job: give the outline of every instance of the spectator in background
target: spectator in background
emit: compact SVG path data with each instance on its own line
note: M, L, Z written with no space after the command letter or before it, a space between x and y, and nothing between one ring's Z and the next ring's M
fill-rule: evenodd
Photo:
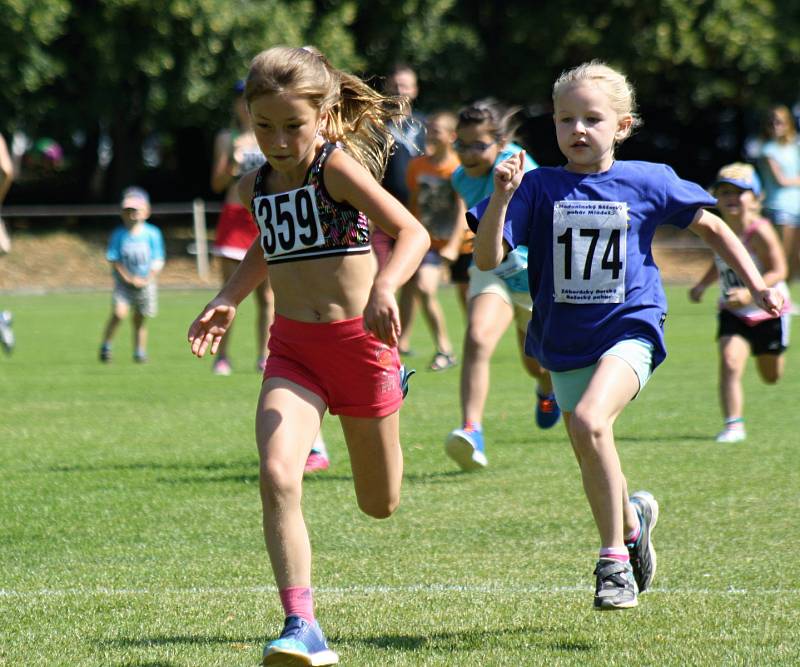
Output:
M790 111L786 106L776 105L771 108L766 117L763 131L765 140L762 146L758 163L765 190L763 209L765 216L781 229L783 247L787 260L789 281L800 276L800 145L798 141L796 124Z
M264 157L258 147L252 128L251 120L243 97L244 81L238 81L233 88L236 96L233 106L235 127L221 131L215 139L211 179L211 187L214 192L225 193L224 204L219 219L212 251L220 260L223 282L227 282L244 257L246 252L258 235L258 230L248 209L239 202L236 185L241 175L258 168L264 163ZM274 316L273 298L268 277L253 292L257 310L256 321L256 343L257 351L256 370L263 373L266 363L269 330ZM228 354L228 348L232 331L230 327L222 340L212 370L215 375L227 376L231 374L232 368Z
M2 204L14 178L14 172L13 163L4 137L0 134L0 208ZM12 325L13 318L10 311L5 310L0 312L0 343L7 355L11 353L15 344L15 340ZM11 248L10 238L1 216L0 218L0 255L7 254Z
M150 201L148 193L139 187L129 187L123 193L121 204L121 215L123 223L112 232L106 256L113 268L114 286L112 296L112 312L106 325L99 354L100 361L107 363L112 359L111 343L120 322L133 310L134 362L147 363L147 337L146 318L153 318L157 312L157 287L156 278L164 266L165 254L163 236L159 228L149 223Z
M450 177L460 163L453 146L456 136L457 117L451 112L437 112L428 116L426 123L426 154L411 159L407 169L407 184L410 195L409 208L416 218L422 222L431 237L431 246L417 270L402 289L410 294L404 311L402 299L400 305L401 333L397 348L408 350L410 341L410 316L415 297L420 301L436 345L436 351L429 366L430 370L441 371L454 366L456 362L442 309L437 297L437 291L441 277L443 260L452 267L460 255L462 240L466 228L465 209L463 202L450 184Z
M401 121L393 120L388 124L394 143L381 184L387 190L405 206L409 206L409 191L407 181L408 166L412 158L420 156L424 153L425 132L421 117L413 111L413 104L418 95L418 80L415 71L407 65L397 64L385 81L385 92L389 95L403 96L408 99L410 114ZM386 264L392 251L395 240L376 226L372 232L371 243L380 269ZM404 325L410 331L413 321L415 303L413 289L401 286L398 300L400 311L406 314ZM400 346L399 351L401 355L409 353L408 349Z

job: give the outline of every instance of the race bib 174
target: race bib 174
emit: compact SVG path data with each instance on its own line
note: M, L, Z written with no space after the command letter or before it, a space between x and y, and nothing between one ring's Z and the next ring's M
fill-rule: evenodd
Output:
M260 230L261 244L266 258L275 257L296 251L323 245L325 241L317 207L314 187L310 185L292 191L271 195L257 197L254 201L255 218Z
M625 267L628 220L628 208L626 203L602 201L559 201L554 204L553 225L553 259L555 302L584 304L623 303L625 294Z

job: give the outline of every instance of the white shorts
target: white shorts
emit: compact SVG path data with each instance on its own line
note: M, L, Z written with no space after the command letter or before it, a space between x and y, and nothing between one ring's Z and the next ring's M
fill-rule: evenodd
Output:
M529 292L518 292L510 290L506 282L491 271L481 271L473 264L468 268L469 278L468 300L483 294L495 294L514 309L514 318L518 328L523 332L527 332L527 327L530 320L533 307L532 300Z

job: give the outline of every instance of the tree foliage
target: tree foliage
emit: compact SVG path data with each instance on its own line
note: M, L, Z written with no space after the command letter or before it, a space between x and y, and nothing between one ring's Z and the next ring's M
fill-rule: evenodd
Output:
M73 151L73 161L86 183L96 166L98 141L107 134L113 142L115 156L100 196L111 194L141 169L141 145L156 130L174 153L174 171L186 164L195 189L203 193L207 181L206 158L214 132L229 120L232 82L244 75L250 57L274 44L315 44L337 65L368 77L385 74L397 61L411 64L420 74L422 108L453 107L487 95L547 111L553 79L564 69L588 59L599 58L624 70L635 83L642 106L670 116L685 127L699 116L734 108L739 115L777 101L794 103L800 78L800 0L605 0L601 2L562 0L558 3L532 3L526 0L491 3L475 0L0 0L0 131L19 129L32 136L51 135Z

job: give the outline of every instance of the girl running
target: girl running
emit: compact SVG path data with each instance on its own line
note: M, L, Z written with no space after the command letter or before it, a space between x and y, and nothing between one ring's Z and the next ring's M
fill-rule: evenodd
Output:
M243 203L250 205L261 236L249 249L240 266L190 327L188 337L193 354L215 353L241 302L270 272L276 312L256 418L256 435L260 461L260 487L266 545L285 614L282 636L264 646L264 665L296 664L327 665L338 663L338 656L330 650L314 615L309 538L301 509L303 466L326 410L339 416L349 452L358 507L375 518L388 518L398 506L403 466L399 437L399 411L406 382L396 349L400 326L395 290L412 276L429 246L429 235L417 220L378 184L391 144L386 122L403 114L403 100L378 94L357 77L333 68L321 54L308 48L274 47L257 55L251 63L244 93L265 164L242 178L238 189ZM396 239L396 251L377 275L370 247L368 218Z
M522 151L494 169L494 194L469 213L477 231L474 259L481 270L498 266L508 252L522 244L529 248L529 288L535 304L525 349L549 369L600 538L594 607L600 610L636 607L638 593L648 589L657 568L651 533L658 519L658 504L650 493L638 492L629 497L614 440L613 424L626 405L633 400L665 357L663 326L667 311L666 299L651 251L652 238L658 225L671 224L694 231L738 274L758 307L777 317L784 301L777 289L768 288L742 243L723 221L705 209L716 202L701 186L679 179L667 165L634 161L615 161L614 150L639 122L635 113L634 92L624 75L596 60L567 71L554 83L553 96L556 139L568 163L560 168L541 168L524 175Z

